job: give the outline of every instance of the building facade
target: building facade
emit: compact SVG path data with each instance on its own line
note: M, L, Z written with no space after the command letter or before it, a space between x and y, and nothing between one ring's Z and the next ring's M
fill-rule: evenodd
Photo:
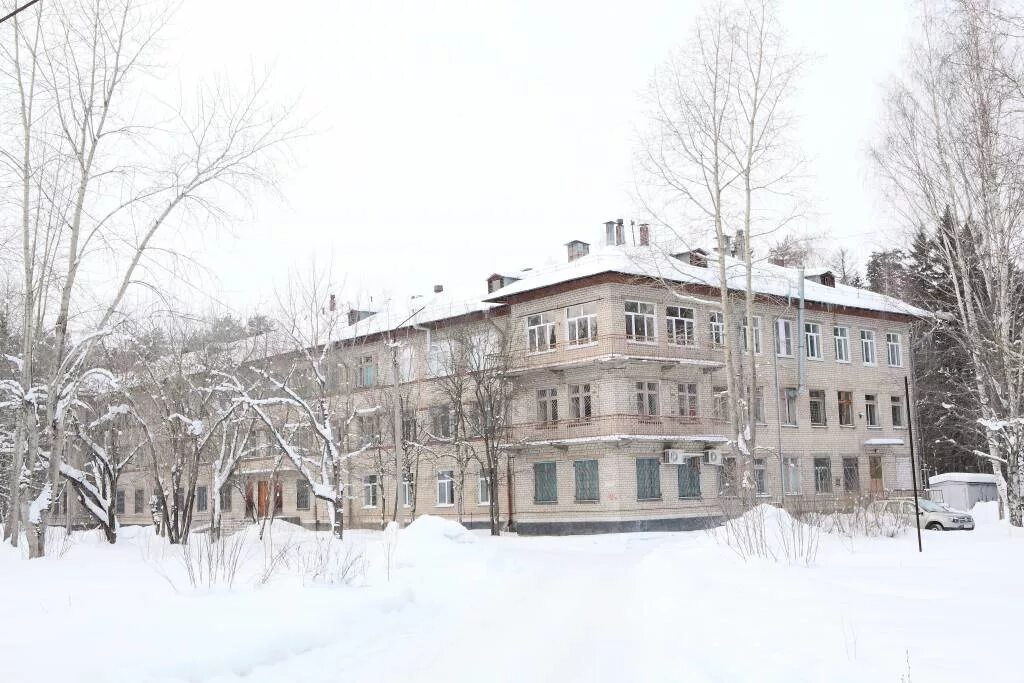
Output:
M338 339L338 366L345 369L338 387L350 414L369 413L346 421L347 483L346 526L377 528L395 515L395 501L404 520L428 513L460 520L468 526L486 526L493 496L503 521L524 535L699 528L718 522L737 498L736 465L730 445L723 343L726 325L736 331L738 354L753 344L758 381L753 401L757 427L752 436L755 498L772 503L836 504L841 499L911 489L911 467L904 377L911 376L910 338L913 320L925 313L889 297L836 284L827 270L809 273L767 264L757 266L755 320L721 315L717 259L726 259L728 290L741 298L742 265L731 256L624 245L612 226L607 244L593 251L580 241L569 243L566 263L487 279L487 296L456 304L441 292L395 327L378 314L359 313ZM493 473L484 466L477 434L453 432L444 356L452 340L469 332L509 335L510 422L501 447L502 464ZM273 439L262 431L260 455L244 459L220 498L228 528L271 514L316 528L329 528L329 512L292 468L275 464ZM151 524L150 485L144 466L122 475L117 502L122 524ZM398 478L388 417L394 390L402 396L403 475ZM210 480L200 477L193 523L207 524L212 506ZM391 362L396 342L401 346L401 361Z

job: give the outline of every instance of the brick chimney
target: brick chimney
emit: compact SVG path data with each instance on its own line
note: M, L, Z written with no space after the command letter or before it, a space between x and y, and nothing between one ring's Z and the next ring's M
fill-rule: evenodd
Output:
M649 246L650 242L650 228L648 223L641 223L639 226L639 246Z

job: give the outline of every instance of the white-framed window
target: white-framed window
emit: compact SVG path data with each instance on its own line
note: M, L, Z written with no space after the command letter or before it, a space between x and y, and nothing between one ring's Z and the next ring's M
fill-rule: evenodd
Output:
M596 305L592 303L566 307L566 314L567 344L572 345L581 345L596 342L597 338L597 324Z
M636 410L638 415L645 416L656 416L660 414L659 399L659 382L649 382L639 381L635 383L636 395Z
M902 367L902 353L901 334L892 332L886 334L887 350L887 362L890 367Z
M626 301L624 306L627 340L645 343L652 343L656 342L655 304L635 301Z
M678 404L679 416L687 418L696 418L699 416L698 403L698 388L697 383L679 383L677 388L678 390Z
M799 460L795 457L783 457L783 477L784 493L787 495L794 495L799 494L801 490Z
M828 494L833 492L833 486L831 470L831 457L816 457L813 459L814 471L815 493L820 494Z
M860 335L862 358L863 364L872 366L877 365L875 339L875 335L873 331L867 330L861 330Z
M666 306L666 331L668 343L676 345L691 346L696 344L694 321L695 314L692 308L673 306Z
M374 357L371 355L357 357L357 384L361 387L368 387L376 384L376 366Z
M446 345L439 342L432 342L429 347L427 358L427 368L428 374L432 377L438 377L444 375L447 362L445 353L446 349Z
M724 328L725 326L723 313L716 311L709 312L709 336L711 345L716 346L724 346Z
M753 326L748 325L748 320L744 315L742 322L743 352L749 351L752 337L753 341L753 349L756 354L761 354L761 319L758 315L753 317Z
M454 493L454 470L441 470L437 472L437 506L447 506L454 505L455 500Z
M790 357L794 356L794 345L792 321L786 319L780 318L775 321L775 350L777 356Z
M850 363L850 336L848 327L836 326L833 329L835 357L837 362L842 363Z
M826 394L825 390L817 389L811 389L809 393L810 423L813 426L827 426Z
M904 427L904 415L905 417L903 397L901 396L890 396L890 404L891 420L893 428L900 428Z
M539 353L554 350L557 344L556 323L552 316L546 312L534 315L527 316L527 327L528 347L529 353Z
M455 418L454 411L450 405L431 406L428 410L432 435L436 437L448 438L452 437Z
M593 413L593 401L591 384L586 383L582 384L575 384L569 385L569 410L571 419L588 419L592 417Z
M757 387L754 393L753 404L753 413L756 423L761 424L766 424L766 417L764 395L764 387Z
M876 394L865 394L865 418L868 427L880 427L877 396Z
M557 392L557 388L549 388L536 390L537 404L537 418L539 423L552 423L557 422L559 418Z
M404 507L412 507L415 497L415 478L412 472L407 471L403 472L402 481L402 490L401 501Z
M839 422L840 426L854 426L853 392L849 391L837 391L837 398Z
M728 420L730 415L728 397L728 390L726 386L714 386L712 389L712 415L715 420Z
M378 475L372 474L363 476L363 503L364 507L376 507L378 503Z
M766 460L763 458L754 458L753 461L754 468L753 472L755 487L755 492L757 496L767 496L766 473Z
M821 338L821 324L808 322L804 324L804 330L806 353L806 358L814 360L820 360L823 358Z
M488 505L491 503L492 489L492 480L486 468L481 468L478 474L478 505Z
M794 387L785 387L780 390L779 404L780 406L780 419L783 425L793 426L797 425L797 404L798 390Z

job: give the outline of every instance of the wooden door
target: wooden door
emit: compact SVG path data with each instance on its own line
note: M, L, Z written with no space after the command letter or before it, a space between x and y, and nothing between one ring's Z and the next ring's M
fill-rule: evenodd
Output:
M265 480L258 481L258 498L257 496L258 507L257 511L259 517L266 517L270 492L269 482Z
M883 479L882 460L881 456L869 456L870 489L872 494L879 494L883 493Z

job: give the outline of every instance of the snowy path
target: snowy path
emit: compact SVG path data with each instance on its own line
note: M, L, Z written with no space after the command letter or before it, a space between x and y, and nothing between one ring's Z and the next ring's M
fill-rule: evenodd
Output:
M228 594L177 593L134 545L77 544L64 559L27 563L8 551L0 555L0 611L14 618L0 620L0 681L35 681L33 658L43 657L54 680L227 682L377 680L458 682L683 680L690 681L899 681L909 665L915 681L1009 680L1006 660L966 654L1016 651L1022 636L1012 616L1024 612L1024 596L1010 567L1024 567L1024 536L993 525L971 534L927 534L925 555L917 555L911 538L846 541L827 539L814 569L742 560L703 533L618 535L563 538L491 538L477 534L473 543L457 543L444 538L399 544L398 566L390 583L381 575L379 534L363 535L372 564L367 587L306 586L299 578L284 576L259 589L245 583Z

